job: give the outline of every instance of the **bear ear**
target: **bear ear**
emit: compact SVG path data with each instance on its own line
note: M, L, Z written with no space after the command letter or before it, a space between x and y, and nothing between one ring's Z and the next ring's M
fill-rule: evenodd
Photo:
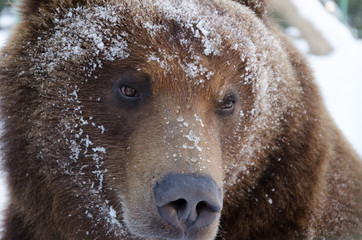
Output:
M260 18L262 18L266 15L268 7L268 5L267 0L233 0L240 3L243 5L247 6L252 10L254 11L256 15Z

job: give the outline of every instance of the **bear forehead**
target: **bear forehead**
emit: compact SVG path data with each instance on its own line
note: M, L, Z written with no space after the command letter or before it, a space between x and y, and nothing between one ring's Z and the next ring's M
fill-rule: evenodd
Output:
M88 79L100 77L94 74L108 62L117 62L152 74L155 68L163 75L175 72L183 74L181 80L196 87L216 79L222 84L227 82L223 77L234 70L241 84L252 84L254 93L258 96L259 106L267 106L267 111L271 109L267 95L274 94L270 91L291 89L283 85L291 83L283 78L293 76L288 66L275 62L275 53L278 59L287 58L278 41L255 15L246 7L233 1L170 0L146 1L132 0L131 1L89 2L85 5L58 7L52 10L41 9L39 14L50 19L37 23L37 39L23 44L26 57L22 58L30 67L32 77L21 76L23 72L19 73L19 79L36 87L46 95L55 90L62 84L62 92L74 93L74 82L77 86ZM222 79L215 77L218 74Z
M107 5L79 6L68 8L56 8L50 16L50 21L44 21L39 29L44 29L37 38L35 46L25 46L29 53L35 74L41 76L46 75L50 76L73 69L77 66L87 77L91 77L93 72L103 66L104 62L134 59L139 62L151 62L156 61L166 74L172 70L171 62L177 62L182 68L187 78L204 78L194 82L197 84L209 79L214 73L201 63L203 58L228 54L229 65L233 64L231 55L234 55L235 61L248 63L247 69L256 74L260 68L255 65L264 65L268 58L267 53L256 46L261 43L270 44L270 35L267 31L248 9L231 1L220 2L216 1L205 2L201 1L178 1L174 0L158 1L139 1L133 0L107 3ZM179 60L180 55L188 55L186 60ZM259 30L250 32L251 28ZM53 77L59 81L59 76ZM229 50L237 53L231 54ZM177 43L172 46L172 41ZM234 12L229 13L232 8Z

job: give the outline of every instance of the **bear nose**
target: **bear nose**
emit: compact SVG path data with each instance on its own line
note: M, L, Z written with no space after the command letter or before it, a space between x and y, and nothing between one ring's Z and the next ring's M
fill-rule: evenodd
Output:
M156 183L154 187L154 193L155 201L159 214L165 221L184 233L191 230L194 231L202 230L212 224L218 217L221 211L223 202L222 197L222 193L220 189L213 180L207 177L182 174L173 174Z

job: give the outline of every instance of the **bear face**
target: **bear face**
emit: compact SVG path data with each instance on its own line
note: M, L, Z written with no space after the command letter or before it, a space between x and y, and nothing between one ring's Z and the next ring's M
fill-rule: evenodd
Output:
M302 236L308 229L308 220L315 202L315 195L324 180L321 174L326 164L321 156L328 155L329 142L320 140L330 136L326 127L321 127L325 118L318 94L304 61L267 23L263 22L262 1L243 1L244 5L231 1L133 1L93 1L27 2L27 13L13 44L9 44L5 52L1 92L4 96L3 114L7 119L4 140L7 144L5 151L12 199L8 224L12 228L24 229L21 233L7 232L8 239L20 234L39 239L214 239L221 225L221 238L242 239L288 236L297 232Z

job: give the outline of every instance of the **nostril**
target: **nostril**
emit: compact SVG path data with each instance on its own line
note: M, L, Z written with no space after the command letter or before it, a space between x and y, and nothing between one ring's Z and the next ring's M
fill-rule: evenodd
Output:
M177 209L178 213L184 209L186 208L187 203L185 199L179 199L173 202L170 203L174 206L175 209Z
M188 217L187 212L186 206L187 208L187 201L184 199L178 199L178 200L171 202L170 205L176 210L179 221L180 220L185 223Z
M206 202L208 201L200 201L196 206L196 212L199 214L204 211L213 212L220 212L221 210L220 205L211 205L213 204Z
M196 207L196 211L198 215L203 211L208 210L209 207L208 206L205 201L202 201L198 203Z

